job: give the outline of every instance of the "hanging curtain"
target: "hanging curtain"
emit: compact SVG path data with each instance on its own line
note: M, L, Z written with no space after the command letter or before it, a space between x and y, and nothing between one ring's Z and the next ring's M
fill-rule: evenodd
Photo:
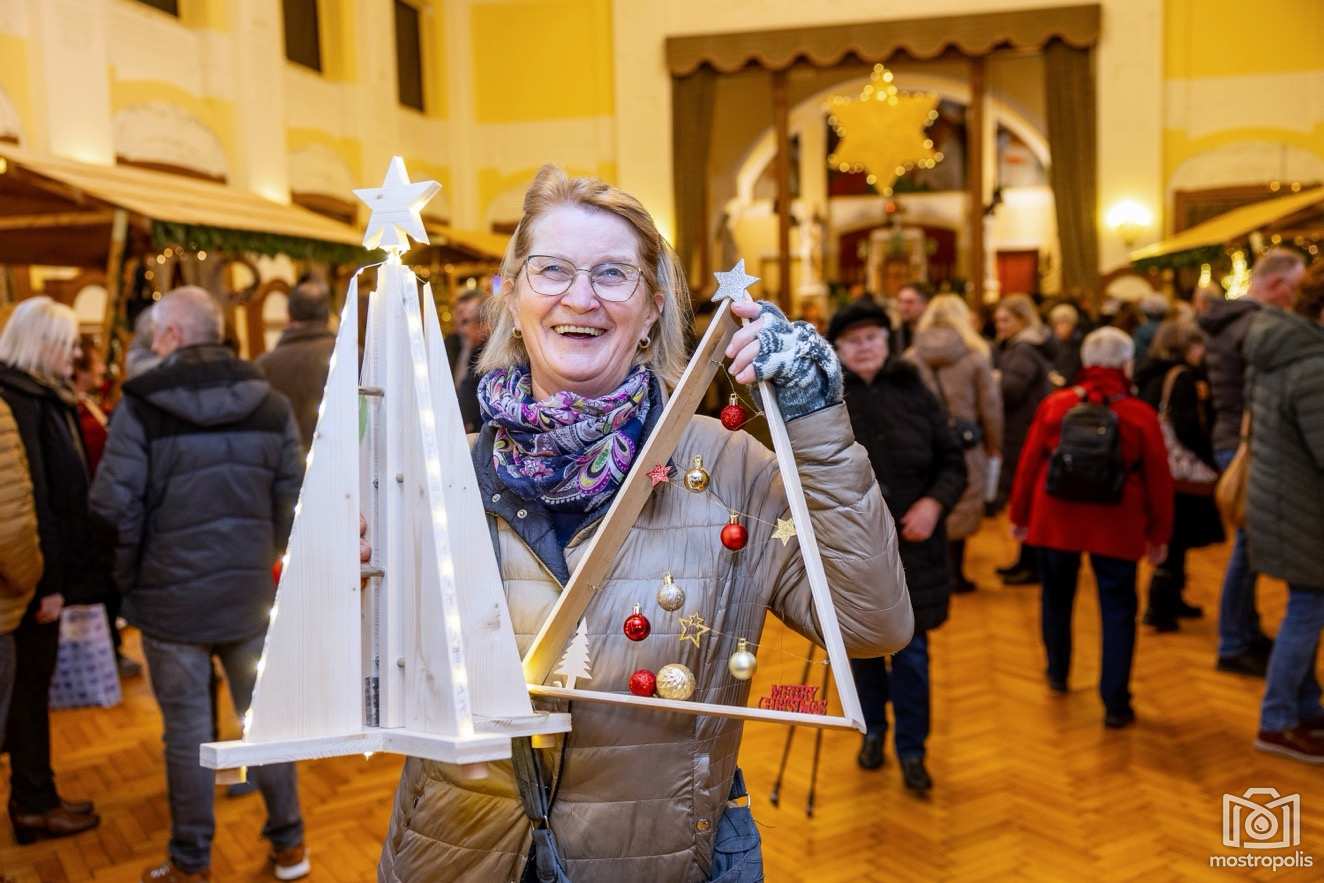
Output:
M1077 49L1061 41L1053 41L1044 48L1048 140L1051 158L1050 181L1054 195L1061 254L1062 290L1097 298L1095 287L1098 277L1096 117L1095 83L1089 49Z
M707 234L708 173L716 79L716 74L709 66L702 65L688 75L672 77L673 192L675 197L676 223L674 244L693 290L701 290L709 269L703 265L708 251L704 246Z

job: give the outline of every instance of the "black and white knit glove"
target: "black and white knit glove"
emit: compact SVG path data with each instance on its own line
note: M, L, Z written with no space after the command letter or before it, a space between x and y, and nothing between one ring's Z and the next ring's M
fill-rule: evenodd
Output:
M774 386L781 411L787 421L842 401L843 393L842 369L834 350L810 323L804 321L790 322L780 310L770 302L762 301L760 305L762 327L758 334L759 351L752 364L758 379L770 381Z

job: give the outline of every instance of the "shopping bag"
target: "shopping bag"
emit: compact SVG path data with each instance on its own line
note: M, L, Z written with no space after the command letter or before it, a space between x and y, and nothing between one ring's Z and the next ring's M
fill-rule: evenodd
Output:
M109 707L119 704L122 698L115 653L113 647L108 619L103 604L66 606L61 613L58 659L50 690L50 707L55 709L90 706Z

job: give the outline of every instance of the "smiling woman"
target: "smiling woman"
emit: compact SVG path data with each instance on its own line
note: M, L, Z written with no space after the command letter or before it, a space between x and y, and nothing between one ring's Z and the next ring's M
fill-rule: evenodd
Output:
M473 457L520 650L526 653L662 412L666 393L684 369L690 298L673 253L639 200L596 179L572 178L550 165L539 172L524 199L524 212L503 263L503 286L487 307L493 330L482 360L479 396L485 422L474 439ZM742 731L739 721L582 702L573 709L574 729L554 751L538 753L525 742L515 747L516 764L493 764L482 782L465 781L453 767L416 759L407 761L379 868L381 881L452 880L719 880L735 883L762 879L759 838L748 808L727 805L745 792L735 763ZM693 417L676 447L673 462L713 464L710 481L701 492L652 496L621 547L614 570L593 594L580 625L592 657L592 689L625 692L636 669L680 661L693 670L695 701L746 704L750 683L705 660L728 650L711 645L677 652L674 639L681 611L653 599L668 571L684 582L685 610L757 644L768 611L821 644L799 545L773 542L770 526L789 512L773 453L742 431L728 431L716 419ZM748 301L731 308L750 323L734 335L726 354L739 381L770 380L782 406L803 486L811 499L827 501L811 511L848 653L875 657L903 647L911 636L912 616L892 523L841 401L841 371L829 346L805 323L790 324L772 306ZM730 515L727 504L749 514L747 526L758 553L725 550L716 540ZM655 624L653 640L635 644L621 628L634 612Z

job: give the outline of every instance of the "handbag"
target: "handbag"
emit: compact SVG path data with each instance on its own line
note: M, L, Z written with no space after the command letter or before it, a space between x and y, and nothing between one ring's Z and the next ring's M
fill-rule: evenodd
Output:
M1219 477L1217 472L1187 447L1178 438L1170 416L1170 397L1177 378L1187 369L1183 366L1177 365L1170 369L1164 381L1159 411L1159 422L1167 452L1170 471L1178 492L1206 496L1212 494Z
M1225 520L1234 527L1240 528L1245 526L1250 467L1251 406L1248 398L1243 415L1240 440L1233 458L1218 480L1215 491L1215 501Z
M51 680L49 705L54 709L94 706L111 707L120 704L122 697L116 657L112 643L108 619L103 604L65 606L60 615L58 655L55 672Z
M938 394L948 415L948 424L963 450L970 450L979 446L983 440L983 429L977 422L957 417L953 414L944 391L939 369L932 369Z

